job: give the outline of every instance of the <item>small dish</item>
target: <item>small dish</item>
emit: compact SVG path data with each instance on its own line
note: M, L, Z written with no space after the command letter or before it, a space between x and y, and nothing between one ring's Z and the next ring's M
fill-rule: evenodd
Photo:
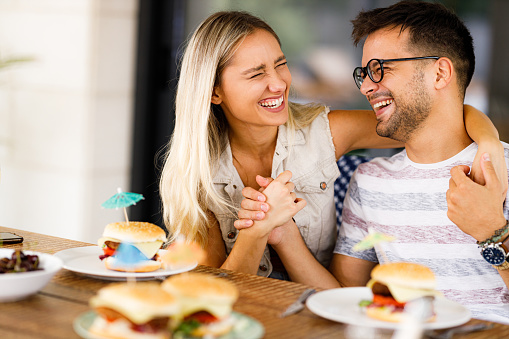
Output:
M11 302L20 300L36 293L44 287L58 271L62 268L63 264L62 260L52 255L44 253L23 250L23 253L33 255L38 255L39 257L41 270L15 273L6 273L0 274L0 302ZM0 258L11 257L14 250L10 249L0 249Z

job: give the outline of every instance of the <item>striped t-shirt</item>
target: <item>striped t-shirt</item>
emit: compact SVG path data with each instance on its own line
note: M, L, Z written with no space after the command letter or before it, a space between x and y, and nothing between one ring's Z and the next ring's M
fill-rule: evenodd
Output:
M474 318L509 324L509 292L497 270L483 259L475 239L463 232L447 218L446 192L449 186L450 172L451 168L457 165L471 165L477 150L477 145L473 143L450 159L435 164L420 164L412 162L403 151L389 158L377 158L367 163L361 164L352 177L344 204L341 228L334 252L374 262L384 262L385 258L391 262L404 261L419 263L428 266L435 273L437 280L437 287L448 299L453 300L470 309ZM358 252L352 251L352 246L368 235L368 228L396 237L395 241L381 244L375 249ZM509 157L509 145L504 143L506 163ZM507 220L509 214L509 204L505 203L504 214Z

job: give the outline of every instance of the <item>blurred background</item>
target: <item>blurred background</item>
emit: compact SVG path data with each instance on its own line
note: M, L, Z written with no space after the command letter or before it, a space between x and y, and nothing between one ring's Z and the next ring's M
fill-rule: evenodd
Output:
M171 136L174 118L173 101L178 73L177 64L186 40L199 23L214 11L231 9L248 11L266 20L280 36L293 78L292 100L322 102L334 108L370 108L352 81L353 68L360 64L361 48L354 48L350 39L351 21L360 10L390 5L397 1L381 0L130 0L0 0L0 225L95 243L107 223L124 220L122 211L101 209L100 204L116 193L117 188L143 194L145 199L127 210L131 219L147 221L162 225L158 187L162 150ZM501 0L439 0L454 10L470 29L475 41L477 63L474 78L467 92L466 101L489 115L499 129L502 140L509 141L509 83L505 78L509 73L508 21L509 1Z

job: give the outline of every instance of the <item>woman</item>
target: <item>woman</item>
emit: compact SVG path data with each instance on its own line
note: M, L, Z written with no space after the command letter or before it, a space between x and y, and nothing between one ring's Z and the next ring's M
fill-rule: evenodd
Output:
M403 146L393 140L379 137L375 132L376 120L372 111L330 111L322 105L298 105L288 101L291 76L276 33L263 20L243 12L222 12L211 15L199 26L191 38L183 57L176 99L176 117L174 133L170 142L160 184L165 222L173 237L183 234L191 241L197 241L205 248L207 255L202 264L266 276L271 274L278 255L268 245L279 241L278 226L295 222L308 248L322 265L328 266L336 238L336 224L333 194L333 182L340 175L336 163L337 159L351 150L362 148L390 148ZM244 187L260 189L259 181L263 182L263 177L277 178L271 188L270 212L274 216L260 226L237 231L234 226ZM498 142L498 133L483 114L473 109L466 109L465 118L472 138L484 147L482 151L489 151L490 145ZM269 206L260 193L260 210L267 211ZM280 264L274 271L285 271Z

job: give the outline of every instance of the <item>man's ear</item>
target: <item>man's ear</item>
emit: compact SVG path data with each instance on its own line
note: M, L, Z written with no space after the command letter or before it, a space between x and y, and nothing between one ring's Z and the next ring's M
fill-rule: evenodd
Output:
M455 71L452 62L449 58L443 57L436 61L435 69L436 71L435 88L440 89L444 88L453 80L453 76L455 76Z
M212 94L211 101L212 104L218 105L222 103L222 98L220 94L218 93L220 92L218 88L219 87L214 87Z

